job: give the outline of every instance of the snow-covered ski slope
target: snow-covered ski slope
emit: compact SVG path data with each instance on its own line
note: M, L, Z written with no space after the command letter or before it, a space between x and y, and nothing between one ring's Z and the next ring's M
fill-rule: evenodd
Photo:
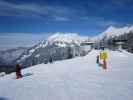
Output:
M96 55L97 55L99 51L92 50L88 55L84 57L80 57L69 60L66 60L55 62L52 64L42 64L31 67L23 70L22 72L24 76L22 79L15 80L15 73L0 78L0 100L133 100L133 54L127 53L128 52L111 51L107 51L109 56L108 63L108 67L107 71L105 71L96 64Z

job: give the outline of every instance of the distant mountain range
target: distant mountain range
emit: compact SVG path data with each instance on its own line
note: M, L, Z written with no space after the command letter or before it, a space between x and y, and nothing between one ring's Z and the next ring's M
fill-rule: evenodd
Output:
M17 62L21 64L23 66L29 66L38 64L42 63L46 63L58 60L69 59L79 55L81 56L86 55L89 51L90 50L83 49L80 47L80 43L82 43L84 41L89 41L89 38L87 37L79 36L78 34L74 33L55 33L54 35L50 36L47 40L43 41L31 48L24 52L17 60Z
M0 51L0 72L4 72L9 73L15 71L15 67L16 61L17 58L22 55L23 52L27 50L27 48L23 47L18 47L18 48L6 50L4 51Z
M107 39L114 38L124 35L128 34L129 33L133 32L133 26L120 27L120 28L112 26L108 27L110 28L106 28L108 29L106 30L100 34L92 38L93 41L99 41L104 39L105 37Z
M93 41L95 42L97 46L100 46L100 43L103 42L106 47L112 49L114 49L117 45L113 42L118 40L121 41L125 40L123 47L125 49L128 51L133 53L133 26L128 26L120 28L115 28L117 27L110 26L109 28L102 33L97 36L93 37L92 40Z
M0 64L11 65L12 65L17 58L25 51L28 49L24 47L18 47L18 48L6 50L4 51L0 51L0 59L2 59Z
M81 36L76 33L56 33L51 36L46 40L44 40L41 42L30 48L26 48L20 47L21 48L12 49L4 51L0 51L0 67L5 65L6 66L14 65L17 63L21 64L24 68L25 67L42 63L47 63L52 62L58 60L68 59L72 58L76 56L83 56L87 54L90 50L89 48L87 49L81 48L80 44L85 41L92 42L96 43L95 44L94 48L98 48L98 46L100 46L101 41L107 48L114 49L116 45L114 43L115 40L126 40L126 41L123 47L125 49L128 51L133 53L133 26L128 26L120 28L117 28L112 26L97 36L91 38L87 36Z

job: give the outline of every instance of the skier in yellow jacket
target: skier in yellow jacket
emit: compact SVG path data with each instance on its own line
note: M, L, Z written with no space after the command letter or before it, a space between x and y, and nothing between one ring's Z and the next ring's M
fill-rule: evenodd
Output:
M108 55L106 51L104 51L104 47L103 47L101 52L100 53L100 61L102 61L102 68L106 70L107 68L107 61L106 61L108 57Z

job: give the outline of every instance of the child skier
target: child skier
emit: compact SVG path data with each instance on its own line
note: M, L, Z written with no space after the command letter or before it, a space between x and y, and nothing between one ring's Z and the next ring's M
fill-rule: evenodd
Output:
M19 64L17 64L16 67L16 79L22 78L21 69Z
M97 55L96 60L97 58L96 63L99 64L99 55Z
M106 70L107 68L107 64L106 60L108 55L107 56L107 52L104 51L104 48L102 48L102 51L100 53L100 59L102 62L102 68Z

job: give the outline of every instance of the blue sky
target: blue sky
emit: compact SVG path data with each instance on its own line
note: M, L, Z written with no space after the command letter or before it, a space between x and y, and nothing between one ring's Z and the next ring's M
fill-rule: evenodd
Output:
M40 39L41 35L46 37L48 32L77 32L81 34L82 35L94 36L100 33L106 29L108 27L112 25L118 27L128 25L132 25L133 21L133 12L132 14L133 8L133 0L0 0L0 38L3 38L0 42L4 45L6 44L6 41L15 41L10 39L8 39L12 36L16 37L15 36L17 35L18 41L19 43L19 38L23 38L24 42L27 38L29 34L33 36L34 34L36 36L35 41ZM4 40L3 36L3 35L7 37ZM1 42L5 40L4 44ZM30 43L29 41L26 43ZM22 34L24 33L25 35Z

